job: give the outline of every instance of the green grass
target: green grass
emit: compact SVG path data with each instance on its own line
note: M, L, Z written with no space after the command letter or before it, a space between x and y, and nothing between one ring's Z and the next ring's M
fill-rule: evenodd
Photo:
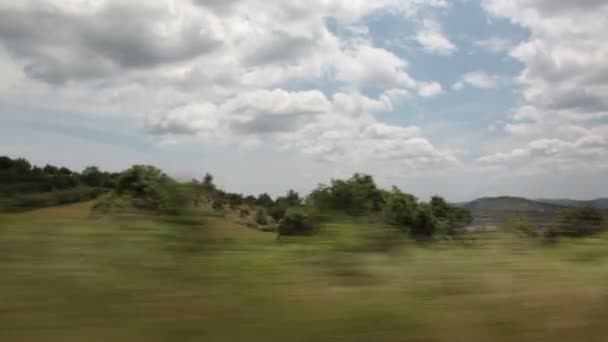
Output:
M350 341L603 341L608 330L608 240L604 237L579 241L565 240L551 247L500 233L488 233L470 242L454 241L422 246L406 241L388 253L377 252L367 244L373 229L364 222L328 223L322 234L312 238L277 241L275 236L247 227L229 214L223 217L201 210L196 219L179 223L148 216L90 217L90 202L18 214L0 215L0 341Z

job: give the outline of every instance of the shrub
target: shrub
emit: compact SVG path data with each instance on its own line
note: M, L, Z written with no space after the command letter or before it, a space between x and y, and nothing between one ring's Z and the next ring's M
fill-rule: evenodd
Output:
M308 217L298 213L293 213L284 217L281 221L278 228L278 232L280 236L308 236L313 234L315 230L315 225L312 220L308 218Z
M215 210L223 210L225 206L225 202L223 198L219 196L216 196L213 200L212 204L212 208Z
M286 211L287 211L285 207L277 205L274 206L269 209L269 215L276 221L274 222L278 222L286 215Z
M549 231L549 236L585 237L596 234L604 230L604 219L601 213L596 209L589 207L584 208L576 208L567 210L561 213L558 224Z
M255 221L258 225L265 226L269 224L268 219L266 213L263 209L260 209L256 212Z

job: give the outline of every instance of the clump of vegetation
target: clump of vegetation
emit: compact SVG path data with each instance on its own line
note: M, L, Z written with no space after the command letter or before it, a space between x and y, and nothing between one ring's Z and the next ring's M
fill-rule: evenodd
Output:
M387 225L395 227L419 240L428 240L435 237L447 237L452 238L464 232L465 227L472 223L472 216L468 210L450 205L442 198L438 196L433 197L429 203L420 202L415 196L403 192L396 187L389 191L379 189L371 176L367 175L356 174L346 181L333 179L330 186L321 185L311 193L307 200L309 205L321 211L328 210L340 211L348 215L357 217L364 216L382 218Z
M45 207L91 200L108 191L113 187L118 176L117 174L99 171L97 167L88 167L81 174L65 167L58 167L51 165L41 167L30 164L27 160L21 158L13 159L5 156L0 158L0 211L21 211Z
M278 228L278 232L279 236L308 236L313 235L316 229L314 222L306 216L300 213L290 213L282 219L280 223Z
M94 207L105 212L122 212L130 208L152 212L156 212L169 215L179 215L189 208L193 197L191 190L187 185L179 183L168 176L158 169L152 166L142 165L136 165L123 172L117 182L116 188L110 195L105 197Z
M606 228L604 224L604 218L598 210L590 207L584 207L582 208L575 208L564 210L561 214L556 224L553 225L549 228L547 233L549 237L557 237L561 236L577 238L591 236L603 232Z
M268 218L266 213L264 209L259 209L256 213L255 217L255 221L258 225L262 226L265 226L269 224Z
M272 217L275 222L278 222L285 217L287 210L288 209L284 206L280 205L275 205L269 209L268 214Z

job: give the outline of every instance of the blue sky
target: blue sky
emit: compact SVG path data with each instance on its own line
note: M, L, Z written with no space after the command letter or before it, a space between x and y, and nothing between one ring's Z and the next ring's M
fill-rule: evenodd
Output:
M358 172L371 173L382 186L396 185L423 198L439 193L456 202L491 195L590 198L608 196L608 184L603 180L608 166L608 52L602 33L608 31L608 7L603 1L529 0L345 0L275 1L247 0L79 1L28 1L0 4L0 154L28 158L39 164L52 163L81 169L90 164L117 171L136 163L154 164L181 178L199 177L211 171L223 187L233 191L280 194L291 188L306 192L320 182Z

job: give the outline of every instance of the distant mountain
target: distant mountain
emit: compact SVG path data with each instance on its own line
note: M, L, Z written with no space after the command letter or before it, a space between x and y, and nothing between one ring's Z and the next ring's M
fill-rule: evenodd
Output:
M575 200L567 199L537 199L536 201L544 203L564 206L571 207L591 207L604 210L608 209L608 198L601 198L597 199L588 201Z
M548 203L517 197L501 196L503 197L483 198L475 200L464 205L464 207L468 208L474 216L476 224L497 224L508 218L525 216L533 220L542 221L547 221L556 217L566 206L553 203Z
M530 200L525 198L517 197L501 196L503 197L481 198L473 201L466 204L465 207L473 211L475 210L492 211L520 211L524 212L533 211L537 212L552 211L556 211L562 209L567 206L556 203L552 203Z

